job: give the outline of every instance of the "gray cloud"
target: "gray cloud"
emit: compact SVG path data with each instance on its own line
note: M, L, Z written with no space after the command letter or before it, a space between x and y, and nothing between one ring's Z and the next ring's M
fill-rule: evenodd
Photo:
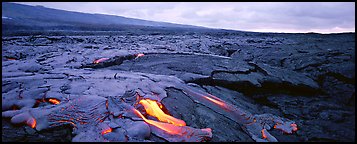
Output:
M203 3L193 2L150 2L107 2L103 3L95 2L78 2L74 3L54 2L21 2L22 4L33 5L40 5L52 8L91 13L97 13L117 15L148 20L170 22L182 24L188 24L216 28L232 29L250 31L275 32L319 32L323 33L340 32L355 32L355 2L310 2L259 2L227 2L215 3L207 2Z

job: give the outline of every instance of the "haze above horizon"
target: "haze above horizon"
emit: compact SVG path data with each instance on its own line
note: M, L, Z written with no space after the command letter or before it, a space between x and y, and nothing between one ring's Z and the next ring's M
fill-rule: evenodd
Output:
M50 8L87 13L105 14L114 15L153 21L167 22L181 24L200 26L212 28L226 29L259 32L272 32L295 33L305 33L309 32L322 33L330 33L355 32L355 2L15 2L21 4L37 6L38 5Z

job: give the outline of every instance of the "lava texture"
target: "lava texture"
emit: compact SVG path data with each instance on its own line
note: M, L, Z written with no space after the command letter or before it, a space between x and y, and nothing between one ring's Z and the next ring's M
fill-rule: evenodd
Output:
M325 35L311 34L269 34L234 32L188 33L178 32L160 35L148 33L139 35L88 36L2 36L2 51L2 93L3 141L78 141L82 142L101 141L147 142L154 141L289 141L355 141L354 86L354 53L355 49L354 34Z

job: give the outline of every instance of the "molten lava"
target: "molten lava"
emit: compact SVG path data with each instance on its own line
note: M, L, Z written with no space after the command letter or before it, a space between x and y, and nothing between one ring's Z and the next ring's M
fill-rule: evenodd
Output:
M60 101L56 99L52 98L51 97L48 101L52 104L56 104L56 105L60 103Z
M294 132L298 130L297 126L298 125L294 123L290 124L291 130L290 132L290 128L281 124L282 123L277 123L274 125L274 129L278 129L283 131L285 133L289 133Z
M101 59L94 60L93 63L96 64L97 64L104 61L108 60L110 58L99 58Z
M294 124L289 125L292 126L293 130L293 131L297 131L298 130L297 125L293 123Z
M108 100L106 100L106 109L108 109Z
M108 129L106 129L102 131L102 135L112 132L112 129L110 128Z
M134 112L142 118L143 118L143 120L149 124L154 126L167 132L168 133L172 134L181 135L181 127L176 126L171 124L159 122L152 120L146 119L138 110L134 109L133 110Z
M265 129L262 129L261 131L263 139L266 139L267 137L265 133Z
M32 118L28 119L26 123L32 128L35 128L36 126L36 119Z
M221 102L223 101L217 98L214 98L216 99L207 96L203 96L204 98L212 102L221 106L222 107L226 107L226 104L223 102Z
M136 59L145 55L141 53L139 54L135 54L136 57L134 58Z
M143 99L138 102L142 105L143 105L146 111L146 113L150 115L151 116L156 117L159 121L163 122L170 123L177 126L186 126L186 124L183 120L177 119L171 116L164 113L160 108L156 101L155 101L148 99ZM161 104L160 105L162 108Z

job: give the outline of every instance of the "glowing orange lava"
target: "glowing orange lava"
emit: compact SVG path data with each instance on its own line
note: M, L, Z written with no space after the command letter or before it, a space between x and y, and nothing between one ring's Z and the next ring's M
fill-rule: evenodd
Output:
M104 61L110 59L108 58L99 58L101 59L94 60L93 63L96 64L97 64Z
M261 131L263 139L266 139L267 137L265 133L265 129L262 129Z
M106 109L108 109L108 100L106 100Z
M112 129L110 128L108 129L107 129L103 131L102 130L102 135L112 132Z
M292 131L294 132L298 130L297 125L298 124L293 123L289 125L292 127ZM277 123L274 125L274 129L281 129L281 130L283 129L277 126L279 126L283 125L281 123ZM289 133L291 132L287 132L283 130L285 133Z
M276 123L273 128L276 129L277 129L277 126L282 125L280 123Z
M214 103L219 105L223 107L226 107L226 104L217 98L215 99L211 98L207 96L202 96L205 98L210 101L214 102ZM217 99L219 100L216 100Z
M159 121L163 122L170 123L177 126L186 126L186 124L183 120L177 119L171 116L164 113L160 108L156 101L155 101L148 99L143 99L138 102L142 105L143 105L146 111L146 113L150 115L151 116L156 117Z
M32 128L35 128L36 126L36 119L32 118L28 119L26 123Z
M171 124L159 122L153 120L149 120L144 117L138 110L134 109L133 110L134 112L142 118L144 119L144 121L151 125L152 125L167 132L171 134L181 134L181 128L177 126Z
M144 56L144 54L140 53L141 54L135 54L136 56L135 60L136 59L140 57Z
M57 104L56 105L60 103L60 101L56 99L50 98L48 101L53 104Z

